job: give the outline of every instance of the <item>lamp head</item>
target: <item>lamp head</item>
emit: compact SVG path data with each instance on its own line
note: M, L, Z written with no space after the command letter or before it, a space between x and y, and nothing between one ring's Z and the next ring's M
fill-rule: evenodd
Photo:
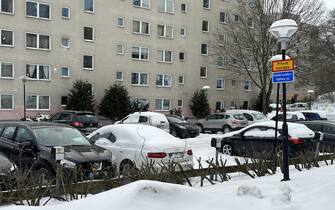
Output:
M297 24L294 20L288 19L284 19L276 21L271 25L271 26L269 30L272 35L277 38L279 42L283 42L285 41L287 42L291 37L298 29L298 25Z

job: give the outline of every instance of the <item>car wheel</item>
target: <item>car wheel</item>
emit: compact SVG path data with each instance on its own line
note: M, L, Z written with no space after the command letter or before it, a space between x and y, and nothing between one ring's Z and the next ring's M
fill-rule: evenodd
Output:
M203 126L200 124L198 124L196 125L199 131L199 133L205 132L204 131Z
M173 128L172 128L170 132L170 134L176 137L178 137L177 134L176 130Z
M228 155L232 155L233 151L233 147L229 144L228 143L224 143L221 148L221 152L224 154Z
M231 127L227 125L223 127L223 133L228 133L232 131Z
M51 182L53 178L52 174L51 173L48 169L44 168L40 168L37 172L37 182L43 185L47 185L52 183Z
M128 161L124 161L126 162L121 163L120 170L120 174L123 175L128 175L132 174L135 170L135 168L132 162Z

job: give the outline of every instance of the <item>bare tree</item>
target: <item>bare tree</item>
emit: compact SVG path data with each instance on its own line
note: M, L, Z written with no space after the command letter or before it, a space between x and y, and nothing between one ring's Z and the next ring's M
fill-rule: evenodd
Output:
M227 71L233 71L236 76L243 75L247 75L250 79L259 89L262 95L262 105L264 113L268 108L272 89L271 76L271 64L269 61L272 56L278 49L277 41L268 31L272 23L277 20L284 19L295 19L299 26L306 23L311 24L317 24L325 11L322 0L236 0L235 11L224 11L228 14L235 14L232 19L225 14L220 13L220 22L225 22L225 24L220 24L217 31L216 38L213 44L215 51L215 56L218 56L221 61L224 57L227 62ZM294 47L293 41L289 47Z

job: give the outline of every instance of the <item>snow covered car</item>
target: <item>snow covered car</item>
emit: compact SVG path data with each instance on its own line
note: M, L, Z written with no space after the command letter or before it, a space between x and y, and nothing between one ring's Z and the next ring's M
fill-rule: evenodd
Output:
M124 118L120 121L119 121L114 124L144 124L151 125L164 130L165 131L169 133L170 132L169 123L167 117L163 114L155 112L151 112L148 111L144 112L137 112L130 114Z
M274 148L275 138L275 121L268 121L253 124L244 128L240 130L225 134L220 138L215 140L221 141L221 152L224 154L240 156L249 156L257 154L264 152L272 153ZM304 125L295 123L288 123L289 147L289 154L293 156L298 153L313 148L313 142L315 134L314 132ZM281 151L282 139L282 122L278 122L278 134L277 145L279 149L278 151ZM213 142L212 141L212 146L215 146Z
M232 110L227 110L226 113L233 114L242 114L248 121L248 125L250 125L254 123L265 121L267 121L267 120L266 116L262 113L258 111L252 110L244 110L234 109Z
M154 162L154 167L159 168L161 164L175 163L181 166L185 170L193 168L193 154L191 148L187 146L186 141L177 138L162 130L152 126L137 124L118 124L114 125L108 125L101 128L89 135L88 138L97 145L111 151L115 157L117 168L117 172L120 174L129 173L127 170L136 168L139 169L150 161ZM175 170L178 170L178 165Z
M286 114L288 123L289 122L293 122L306 120L306 119L303 113L299 112L291 112L289 110ZM276 119L276 112L274 111L272 112L267 115L267 119L270 120L271 120L275 121ZM283 112L279 112L278 115L278 121L283 121Z

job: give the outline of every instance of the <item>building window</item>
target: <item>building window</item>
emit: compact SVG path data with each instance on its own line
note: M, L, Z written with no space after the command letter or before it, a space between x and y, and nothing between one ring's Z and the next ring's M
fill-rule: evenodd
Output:
M122 27L123 28L125 26L124 21L124 17L117 17L117 25L118 27Z
M123 72L119 71L117 71L116 74L116 80L119 81L123 81Z
M181 51L183 52L179 52L179 60L181 61L185 61L185 52Z
M244 91L251 91L251 80L245 80L244 83Z
M61 47L66 48L70 48L70 42L68 37L62 37L61 40Z
M13 14L14 12L13 1L15 0L0 0L0 12L2 13L6 13Z
M69 67L61 67L61 77L67 78L70 77L70 71Z
M202 32L209 32L209 21L205 20L203 20L202 23Z
M0 62L0 78L9 79L13 79L14 77L14 64L12 63L4 62Z
M210 0L203 0L203 8L206 9L210 9Z
M177 107L183 107L183 99L178 99L177 103Z
M151 23L142 21L134 20L133 21L133 33L138 34L146 35L150 35L150 24Z
M30 49L31 49L50 50L50 37L49 35L45 35L32 33L26 33L26 47Z
M173 63L172 62L172 58L173 54L171 50L157 50L157 58L159 62Z
M94 39L94 28L92 27L84 27L84 40L87 41L93 41Z
M173 27L171 26L164 25L158 24L157 28L157 32L159 37L169 38L173 38Z
M0 94L0 110L11 110L13 109L14 101L14 96L10 94Z
M224 80L223 78L217 78L216 81L216 88L219 90L223 90L225 85Z
M50 80L50 69L51 69L49 65L41 65L31 64L27 64L26 67L26 76L32 79L39 80Z
M178 83L179 85L183 85L185 82L185 77L181 75L181 76L178 77Z
M61 106L67 106L68 102L68 96L61 96Z
M225 46L228 42L228 35L227 37L226 33L221 33L223 34L219 34L219 41L218 45L221 46Z
M220 12L220 23L227 23L228 21L228 13L224 12Z
M206 55L207 57L208 53L208 45L206 44L201 44L201 55Z
M124 45L122 44L117 44L116 47L116 51L118 55L124 55Z
M234 16L234 20L235 22L239 22L239 15L235 14Z
M145 47L132 47L132 58L137 60L141 60L148 61L149 59L149 48Z
M236 101L234 100L233 99L230 103L230 109L235 109L236 107Z
M171 107L171 103L170 99L156 99L155 102L155 107L156 111L169 111Z
M29 17L33 17L43 19L50 19L50 5L48 4L36 2L28 1L26 1L26 16Z
M231 83L232 87L236 87L236 80L233 79L232 81L231 79Z
M219 68L223 68L225 64L225 58L223 56L219 56L217 59L217 67Z
M26 98L26 108L29 110L49 110L50 108L50 96L31 95L27 95Z
M182 37L186 37L186 28L185 27L181 27L180 30L180 36Z
M84 10L85 12L94 13L94 0L83 0L84 6Z
M63 7L62 10L62 18L67 19L71 18L70 17L70 8L66 7Z
M187 4L185 3L181 3L181 12L183 13L187 13Z
M133 6L145 8L150 8L150 0L133 0Z
M159 11L170 13L173 13L174 11L174 0L158 0L158 7Z
M216 109L216 111L220 111L223 110L224 106L224 101L222 100L218 101L216 101L215 111Z
M207 78L207 66L201 66L200 69L200 78Z
M0 42L0 46L3 46L10 47L14 46L14 35L13 31L6 30L2 29L0 29L0 38L1 38Z
M83 58L83 68L87 70L93 70L94 61L93 60L93 56L89 55L84 55Z
M131 76L131 83L132 85L147 86L148 84L148 75L145 73L132 73Z
M249 7L253 8L256 7L256 0L248 0L248 3Z
M163 87L171 87L172 85L172 77L171 75L159 74L156 77L156 86Z

